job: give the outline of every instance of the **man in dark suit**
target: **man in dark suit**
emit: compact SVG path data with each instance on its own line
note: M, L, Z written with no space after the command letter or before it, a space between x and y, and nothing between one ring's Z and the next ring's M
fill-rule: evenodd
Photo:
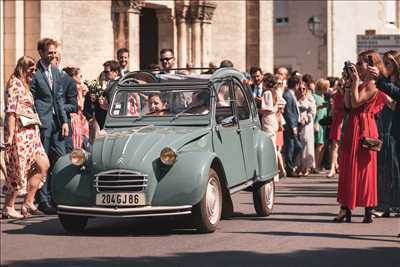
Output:
M299 111L296 97L295 93L301 85L301 80L296 77L289 78L287 83L288 89L284 92L283 97L287 103L286 104L283 115L286 122L285 126L284 135L284 146L283 151L284 151L287 174L288 177L299 177L295 172L295 161L302 149L298 134L299 116Z
M257 105L257 108L261 108L261 102L263 90L263 73L260 67L254 66L250 68L250 74L252 82L251 87L253 98L254 98Z
M42 124L40 129L41 139L43 145L46 152L49 157L51 166L53 166L57 159L61 156L65 154L65 148L64 139L69 133L66 113L64 107L63 91L59 69L51 65L51 63L56 55L57 42L49 38L44 38L38 42L37 48L41 58L37 64L37 70L32 79L30 87L34 100L36 109ZM45 184L38 194L39 209L46 214L55 214L56 210L52 205L51 196L49 189L49 185L51 182L51 178L49 175Z
M64 105L64 109L67 117L67 121L69 128L69 136L65 139L66 153L69 153L73 151L72 135L71 118L70 113L76 113L78 108L77 101L77 89L75 80L68 75L68 74L61 70L59 68L61 60L61 54L58 50L56 56L51 63L60 70L61 82L63 90L63 96L65 104Z

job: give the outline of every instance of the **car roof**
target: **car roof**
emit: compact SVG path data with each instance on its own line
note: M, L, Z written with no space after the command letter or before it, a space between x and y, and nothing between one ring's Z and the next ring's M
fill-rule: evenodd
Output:
M133 72L129 73L123 77L118 81L118 85L123 86L136 86L141 84L138 80L146 81L146 85L165 83L172 84L187 85L195 83L198 84L208 84L208 82L215 82L222 79L230 77L235 77L242 82L245 78L245 75L239 71L235 69L231 68L222 68L217 70L212 74L193 74L189 75L183 74L153 74L149 72L141 71Z

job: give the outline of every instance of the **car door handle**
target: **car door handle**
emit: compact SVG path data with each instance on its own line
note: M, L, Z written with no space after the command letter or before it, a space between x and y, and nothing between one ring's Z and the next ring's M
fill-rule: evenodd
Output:
M241 129L239 128L237 128L236 131L237 133L241 133Z

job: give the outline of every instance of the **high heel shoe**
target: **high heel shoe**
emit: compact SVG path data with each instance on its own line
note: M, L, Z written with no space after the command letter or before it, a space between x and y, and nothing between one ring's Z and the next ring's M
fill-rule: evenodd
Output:
M371 223L373 222L372 215L372 208L368 207L365 208L365 213L363 221L363 223Z
M24 217L28 217L30 215L44 215L44 213L42 212L37 208L32 205L28 204L24 204L21 209L21 213Z
M340 209L339 213L333 220L333 222L340 223L342 223L344 221L348 223L352 222L351 221L352 214L350 209L346 207L342 206Z
M2 219L21 219L25 217L20 213L18 212L13 208L9 207L5 207L2 212Z
M332 171L327 175L325 176L328 178L332 178L336 176L336 172L332 172Z

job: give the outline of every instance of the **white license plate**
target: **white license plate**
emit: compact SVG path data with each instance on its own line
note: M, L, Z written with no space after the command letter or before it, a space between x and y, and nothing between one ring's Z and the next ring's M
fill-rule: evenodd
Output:
M96 205L109 206L138 206L145 205L145 197L144 193L98 193L96 196Z

